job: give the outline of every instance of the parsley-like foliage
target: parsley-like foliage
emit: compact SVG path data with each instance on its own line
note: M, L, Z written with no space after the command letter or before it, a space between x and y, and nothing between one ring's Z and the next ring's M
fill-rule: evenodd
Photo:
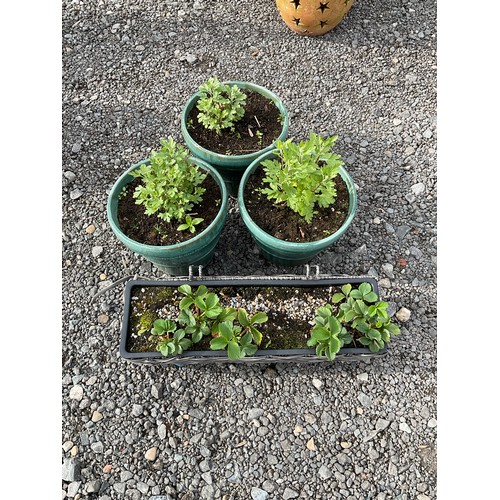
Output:
M142 179L141 185L136 187L133 195L136 199L136 203L144 206L146 215L156 214L159 218L167 222L174 220L188 224L186 228L193 232L194 225L202 221L198 219L191 220L191 224L187 223L188 214L195 205L201 202L205 189L201 185L207 174L199 169L189 158L191 153L181 145L176 143L171 137L167 140L159 140L162 146L159 151L153 151L149 159L149 163L145 163L130 173L133 177Z
M265 173L263 182L269 186L259 190L276 204L285 203L292 210L304 218L307 223L311 223L316 212L315 207L330 207L335 201L337 196L334 179L338 174L340 166L344 164L339 155L331 152L338 136L323 138L315 133L311 132L308 140L297 143L289 139L285 141L277 141L278 157L272 160L266 160L262 162Z
M220 134L223 129L233 129L235 123L243 117L245 113L246 94L235 85L224 84L218 81L217 77L212 77L199 87L200 96L197 102L197 109L199 110L198 119L201 124L206 128Z

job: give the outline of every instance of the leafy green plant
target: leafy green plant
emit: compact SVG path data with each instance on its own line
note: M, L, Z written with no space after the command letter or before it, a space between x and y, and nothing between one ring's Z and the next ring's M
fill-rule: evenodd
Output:
M352 337L333 314L333 310L332 305L328 304L318 308L316 312L317 315L314 320L315 325L311 332L311 337L306 344L316 347L316 353L318 356L325 355L331 361L333 361L340 348L348 344L352 341Z
M201 218L194 218L194 219L188 214L186 217L185 223L182 224L178 226L177 230L180 231L185 230L189 230L193 234L196 230L195 226L200 223L205 219Z
M136 199L136 203L144 206L146 215L156 215L161 219L167 222L174 220L182 222L187 220L188 214L196 204L200 203L205 190L201 185L207 174L203 172L189 159L190 155L189 151L171 138L159 140L162 146L160 150L152 152L148 161L130 173L135 178L141 179L141 185L136 187L133 195ZM186 228L193 232L195 224L192 219L192 225Z
M331 149L337 140L337 136L324 138L310 131L309 139L298 143L294 142L290 139L276 142L278 157L272 160L266 160L262 162L265 174L263 181L268 186L259 190L276 204L284 203L292 210L304 218L307 223L311 223L314 216L316 207L329 207L335 202L337 194L334 180L343 164L340 155L332 153Z
M219 335L211 340L210 347L213 350L221 350L227 348L228 356L231 360L237 360L247 355L250 356L254 354L257 350L257 345L252 344L252 336L250 332L242 333L242 329L240 325L235 325L230 321L220 323L219 328Z
M353 289L351 285L344 285L341 289L342 291L333 295L332 302L339 305L339 311L336 318L343 324L347 325L362 334L358 339L361 344L369 347L370 351L375 353L384 347L385 343L389 342L392 335L398 335L400 331L399 327L393 323L387 312L388 303L383 301L379 301L376 293L374 292L370 283L365 282L360 284L357 289Z
M182 329L177 329L177 325L173 320L157 319L154 323L150 339L157 337L157 350L159 351L165 356L180 354L185 350L189 348L194 343L188 338L186 338L186 331Z
M201 124L206 128L220 134L223 129L234 129L234 124L244 116L245 112L246 94L239 89L237 85L232 85L221 83L216 77L212 77L199 87L200 96L197 102L197 109L199 110L198 119Z
M220 305L218 296L212 292L209 293L206 286L200 285L194 293L190 285L181 285L178 289L185 297L179 302L180 312L178 320L180 324L185 325L185 332L191 335L193 343L199 342L203 336L210 334L212 324L224 310Z
M244 308L237 309L221 306L219 297L214 293L209 291L205 285L201 285L194 291L190 285L185 284L178 287L178 291L184 296L179 303L179 314L176 322L170 319L157 319L154 323L151 333L150 340L156 340L158 350L165 356L179 354L196 343L200 342L204 336L210 335L214 337L209 344L213 350L227 349L229 358L235 360L245 356L254 354L262 340L262 334L257 326L268 321L268 315L260 311L250 316Z
M246 356L250 356L255 353L262 340L262 333L257 329L255 325L264 323L268 320L268 316L263 312L258 312L250 317L245 309L241 308L237 312L237 317L230 320L219 322L216 334L217 336L211 340L210 345L211 349L216 350L227 349L228 353L228 357L232 360L236 360ZM233 324L236 319L239 324Z

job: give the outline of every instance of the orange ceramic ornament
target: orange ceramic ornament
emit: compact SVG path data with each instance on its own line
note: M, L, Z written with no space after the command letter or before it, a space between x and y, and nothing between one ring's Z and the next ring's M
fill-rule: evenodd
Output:
M281 16L288 27L295 32L301 35L314 36L322 35L333 29L343 18L352 6L353 0L276 0L276 4Z

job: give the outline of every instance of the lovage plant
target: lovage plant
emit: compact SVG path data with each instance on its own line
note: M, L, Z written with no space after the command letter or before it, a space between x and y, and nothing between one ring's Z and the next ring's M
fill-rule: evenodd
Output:
M277 152L278 157L272 160L266 160L262 162L265 174L263 181L267 186L260 191L276 204L284 203L292 210L304 218L307 223L311 223L316 212L315 207L329 207L335 202L337 194L335 184L335 179L343 162L338 154L330 152L337 139L337 135L325 138L311 132L308 140L297 143L291 139L276 142Z
M220 134L223 129L234 129L234 124L244 116L245 112L246 94L235 85L224 84L218 81L217 77L212 77L199 87L200 96L197 102L197 109L199 110L198 119L201 124L206 128Z
M167 222L176 220L182 223L177 230L189 229L192 233L196 230L195 225L204 220L199 218L191 219L190 212L194 206L201 202L205 189L201 186L207 174L199 169L190 159L190 152L181 145L176 143L171 137L167 140L159 140L162 146L160 150L152 152L148 161L129 174L141 180L141 184L136 187L133 195L136 199L136 203L144 206L146 215L154 215Z

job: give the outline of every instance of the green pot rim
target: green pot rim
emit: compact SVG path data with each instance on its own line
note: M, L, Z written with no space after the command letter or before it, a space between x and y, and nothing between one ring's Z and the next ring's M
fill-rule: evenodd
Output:
M341 227L334 233L323 239L309 242L291 242L279 239L271 235L258 226L253 220L249 214L245 206L243 193L248 180L253 173L264 160L271 159L277 156L278 150L274 150L263 154L248 166L243 175L238 190L238 203L241 215L250 232L259 240L268 242L276 248L286 250L316 250L320 251L336 241L341 237L350 225L355 215L357 208L357 191L353 180L347 171L343 166L339 166L339 173L347 186L349 193L349 207L348 214Z
M135 246L141 246L152 252L156 251L160 252L166 249L176 249L188 246L202 238L213 229L226 214L227 210L228 198L227 190L224 182L221 176L216 169L206 162L193 156L189 156L191 161L210 173L219 186L221 193L221 199L222 201L220 209L212 223L200 233L185 241L171 245L165 245L161 246L144 244L129 237L122 231L119 225L111 206L117 190L122 188L135 179L129 173L143 164L151 162L149 159L145 159L127 169L115 182L108 196L107 207L107 212L108 220L114 233L123 243ZM128 182L123 182L129 177Z
M258 151L242 155L226 155L214 152L205 148L197 143L191 136L188 131L186 124L188 114L199 98L201 94L199 91L193 94L186 103L183 109L181 117L181 132L186 142L190 142L197 148L204 153L218 159L252 160L258 155L258 156L275 148L275 142L278 140L283 140L287 137L289 125L289 114L282 100L273 92L262 86L249 82L233 80L220 82L224 84L235 85L242 89L248 89L259 93L272 100L281 113L284 117L284 121L280 135L268 146Z

